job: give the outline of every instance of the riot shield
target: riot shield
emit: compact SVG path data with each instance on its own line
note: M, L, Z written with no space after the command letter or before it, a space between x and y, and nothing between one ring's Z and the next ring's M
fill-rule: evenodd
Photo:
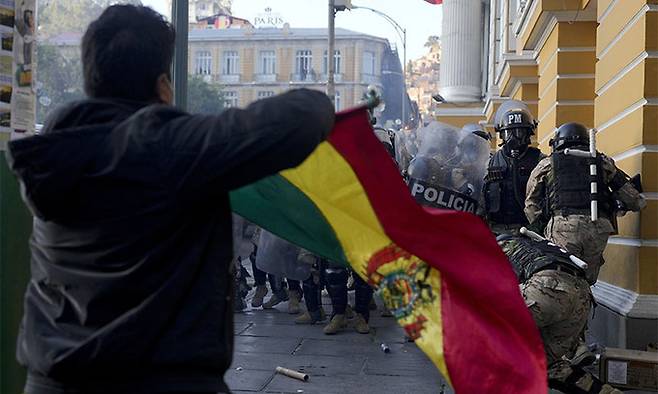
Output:
M481 194L489 156L489 145L485 139L473 134L439 122L432 122L421 131L420 142L418 153L409 164L409 185L412 195L421 205L437 208L443 208L476 213L481 199Z
M395 160L401 173L406 175L410 161L417 151L417 148L413 145L412 138L415 138L415 130L408 132L401 130L399 130L394 133Z
M300 248L278 237L267 231L262 230L259 238L258 247L258 252L256 258L256 266L261 270L269 273L278 277L283 277L295 280L302 281L308 278L311 273L311 265L298 260Z

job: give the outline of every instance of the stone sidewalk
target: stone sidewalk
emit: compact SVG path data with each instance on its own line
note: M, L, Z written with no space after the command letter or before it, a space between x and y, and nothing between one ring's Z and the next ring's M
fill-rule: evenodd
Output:
M405 340L404 332L392 317L381 317L379 310L371 312L371 334L358 334L350 324L344 331L332 336L325 335L322 330L327 321L316 325L296 325L293 320L296 316L287 313L288 302L284 302L269 310L250 307L252 291L247 298L248 309L243 312L234 314L235 324L235 345L233 362L225 377L230 389L235 393L357 393L361 394L376 393L453 394L452 389L448 386L432 363L416 345ZM307 383L274 373L277 365L309 374L310 379ZM323 305L328 314L332 311L329 296L323 295ZM389 346L391 353L384 353L381 348L382 342ZM645 394L650 392L630 390L624 394ZM349 292L350 305L354 305L353 292ZM558 390L550 390L550 394L559 394Z
M391 317L380 317L379 311L371 311L371 334L358 334L351 325L342 332L332 336L325 335L322 330L324 324L310 325L295 325L294 316L287 313L287 301L270 310L252 309L235 314L235 344L233 364L226 375L227 384L236 393L262 392L267 393L430 393L452 393L432 363L414 344L405 341L404 332ZM311 377L307 383L274 373L277 366L302 371ZM327 312L331 311L330 300L326 296L322 298ZM389 346L391 353L384 353L381 349L381 342ZM349 297L353 301L353 292Z

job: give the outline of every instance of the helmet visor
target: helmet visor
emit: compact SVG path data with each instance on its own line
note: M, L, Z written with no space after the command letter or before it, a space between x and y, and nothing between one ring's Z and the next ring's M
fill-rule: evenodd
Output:
M528 129L524 128L510 128L501 131L501 137L505 142L509 141L514 138L523 141L528 135L529 134Z

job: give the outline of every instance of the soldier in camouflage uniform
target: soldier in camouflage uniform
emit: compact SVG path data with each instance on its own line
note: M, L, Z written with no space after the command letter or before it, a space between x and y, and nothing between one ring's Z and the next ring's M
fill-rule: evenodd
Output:
M542 227L539 223L547 222L544 232L546 237L588 263L587 279L590 284L596 283L600 268L603 263L603 254L609 235L615 233L615 216L618 211L638 211L646 206L646 200L631 183L628 175L616 167L614 161L602 153L598 153L596 160L598 179L598 220L592 221L590 215L590 170L587 158L567 155L563 153L565 148L588 149L589 137L586 127L576 123L567 123L560 127L551 143L553 152L550 156L540 161L531 174L527 187L525 206L525 213L531 225L537 228ZM617 206L617 200L621 205L621 210Z
M578 366L572 366L562 356L570 357L578 345L578 337L586 324L592 302L590 288L585 278L585 272L571 261L569 254L564 250L546 241L537 242L523 236L501 235L498 239L499 244L508 257L519 280L522 295L539 329L543 341L547 359L549 387L568 393L620 393L620 391L602 383L592 375Z

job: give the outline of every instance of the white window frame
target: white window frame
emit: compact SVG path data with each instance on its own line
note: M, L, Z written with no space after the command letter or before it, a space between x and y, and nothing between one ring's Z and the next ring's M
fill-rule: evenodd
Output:
M238 107L239 105L239 96L237 91L225 91L223 95L224 97L224 107L227 108Z
M195 66L194 70L196 75L208 75L212 74L212 53L207 50L199 50L195 52Z
M341 51L339 50L335 50L334 53L334 63L335 71L334 69L335 74L341 74L341 64L342 60L341 55ZM328 64L328 55L327 57L328 52L329 51L325 50L323 56L323 71L324 75L329 73Z
M258 91L257 93L257 97L258 99L262 99L274 96L276 92L272 91Z
M334 101L335 111L340 111L342 108L341 94L339 90L336 90L335 92Z
M240 60L238 51L234 50L223 51L222 64L222 75L240 75Z
M311 73L312 67L312 50L308 49L298 50L297 49L295 57L295 74L304 77Z
M363 58L362 73L366 75L376 75L376 55L374 51L363 51Z
M263 75L272 75L276 74L276 52L273 50L261 50L259 53L259 73Z

